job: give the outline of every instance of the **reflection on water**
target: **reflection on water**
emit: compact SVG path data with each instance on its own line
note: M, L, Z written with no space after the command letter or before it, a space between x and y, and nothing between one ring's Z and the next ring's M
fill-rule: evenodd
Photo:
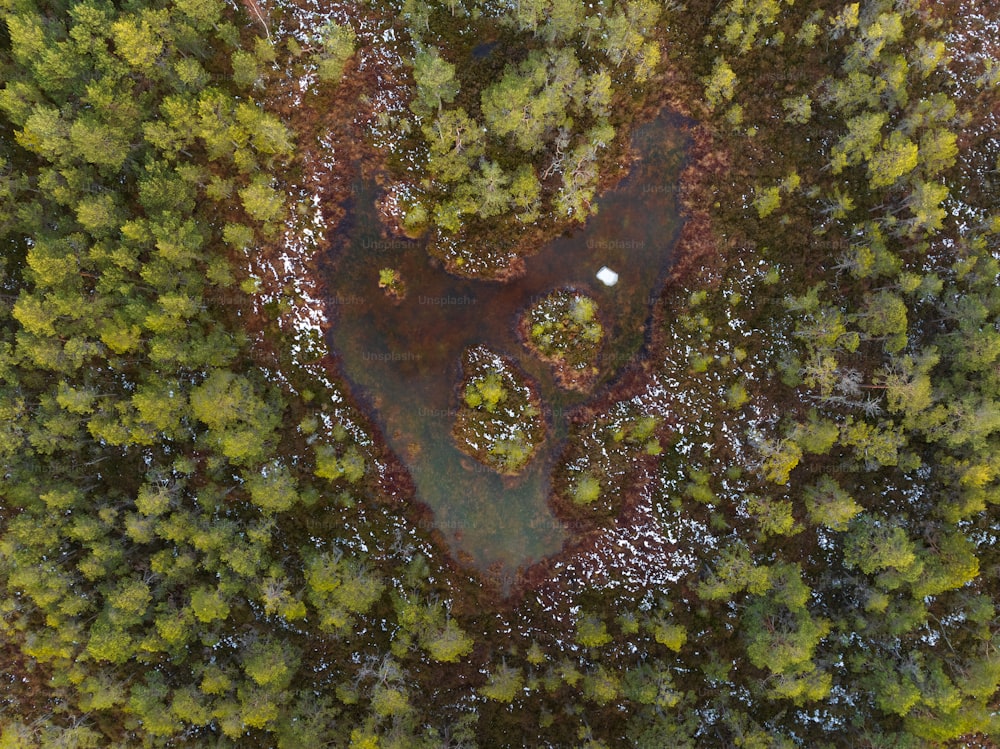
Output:
M497 563L512 569L558 551L567 534L547 507L551 466L566 431L566 412L587 398L557 387L547 366L531 357L518 342L515 327L518 312L556 287L574 286L596 298L607 332L599 384L610 380L637 354L643 342L651 301L658 293L679 227L675 190L686 144L674 118L664 116L638 130L633 143L641 159L618 188L600 197L599 213L570 236L559 238L527 261L527 275L508 284L455 278L442 271L417 242L384 238L373 206L376 195L371 185L359 185L350 222L334 240L336 248L328 271L330 312L334 322L330 343L339 355L345 376L371 405L388 444L410 470L420 499L433 509L436 524L457 553L467 554L481 570ZM514 359L538 382L551 427L547 441L522 476L506 480L455 449L450 437L463 349L481 343ZM397 302L378 288L380 268L396 268L406 287L406 298ZM603 265L619 273L618 284L608 288L594 277Z

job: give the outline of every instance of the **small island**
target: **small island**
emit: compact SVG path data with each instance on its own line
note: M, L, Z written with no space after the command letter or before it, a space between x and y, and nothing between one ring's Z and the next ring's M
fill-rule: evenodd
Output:
M406 295L406 286L398 270L391 268L383 268L379 270L379 288L383 290L385 294L393 299L397 302L402 301Z
M530 306L520 318L518 329L524 343L531 352L552 366L555 378L562 388L587 392L593 384L599 372L597 364L604 336L604 328L599 319L597 303L590 296L572 289L560 289L549 294Z
M536 386L511 360L492 351L484 346L474 346L463 353L462 377L458 392L459 402L453 430L453 437L457 448L502 475L513 476L519 474L532 458L545 438L546 427Z

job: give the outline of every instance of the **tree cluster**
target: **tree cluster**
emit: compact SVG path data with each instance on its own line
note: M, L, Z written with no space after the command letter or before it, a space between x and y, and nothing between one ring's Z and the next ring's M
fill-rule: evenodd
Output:
M513 257L502 254L482 267L460 244L474 225L501 227L519 237L542 219L581 222L596 211L595 194L603 171L602 160L616 139L617 124L628 120L627 109L636 107L633 98L652 75L661 58L655 31L661 8L646 0L600 3L589 7L575 2L524 2L505 8L454 3L446 8L416 0L405 6L409 34L413 42L413 131L423 135L421 166L426 176L407 197L403 225L409 233L431 232L432 250L447 258L454 270L488 275L502 272ZM476 58L462 37L499 34L505 56L493 51L482 65L469 65L462 57Z

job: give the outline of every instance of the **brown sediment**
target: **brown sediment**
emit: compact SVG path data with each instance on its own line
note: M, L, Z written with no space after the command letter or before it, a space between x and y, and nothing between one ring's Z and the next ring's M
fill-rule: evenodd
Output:
M686 280L697 278L702 282L709 280L717 275L714 271L724 265L726 259L725 240L716 233L707 208L715 202L714 183L727 172L729 164L729 154L718 146L707 127L699 124L689 129L690 144L688 164L681 174L679 199L684 215L684 223L674 251L675 259L668 284L681 283ZM658 325L653 328L658 330L663 328Z
M463 266L458 264L450 257L439 257L445 270L455 276L477 280L495 281L501 283L507 283L524 276L526 272L525 257L532 253L525 251L512 257L507 264L488 273L469 273Z
M405 283L399 282L394 284L383 286L380 282L379 286L388 298L393 299L393 303L398 305L400 303L406 298L407 290Z

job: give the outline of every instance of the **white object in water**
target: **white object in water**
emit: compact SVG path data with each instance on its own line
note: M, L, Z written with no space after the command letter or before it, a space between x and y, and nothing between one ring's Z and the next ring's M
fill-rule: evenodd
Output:
M614 286L618 281L620 275L606 266L604 266L597 272L596 277L607 286Z

